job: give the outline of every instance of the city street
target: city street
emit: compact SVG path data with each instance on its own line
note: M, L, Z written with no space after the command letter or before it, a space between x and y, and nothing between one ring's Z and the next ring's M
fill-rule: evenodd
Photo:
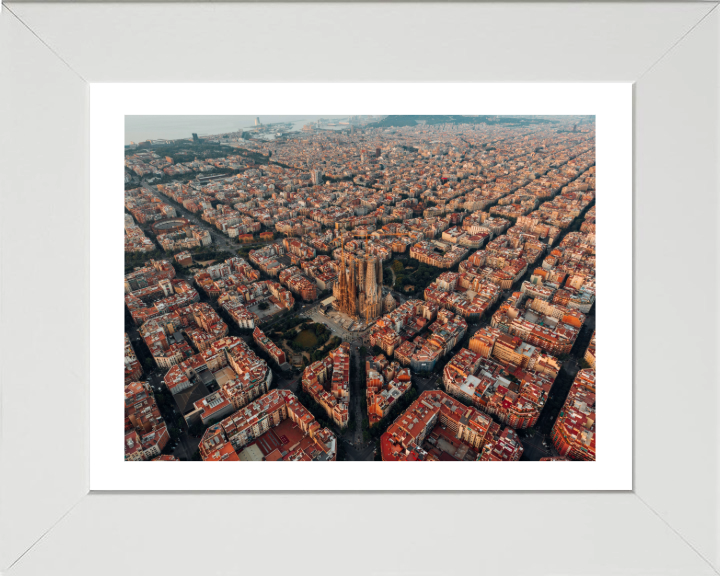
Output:
M541 434L539 432L535 432L531 437L527 436L521 436L524 451L521 460L524 461L536 461L544 457L556 456L557 454L552 447L552 442Z
M347 460L356 461L370 461L374 460L374 455L375 443L370 441L367 445L362 445L358 443L354 445L349 442L340 436L339 441L342 442L347 456Z
M359 344L356 340L350 343L350 356L351 360L350 367L350 402L349 409L354 419L355 427L353 434L353 442L355 446L360 446L363 438L362 429L362 424L366 415L363 412L365 389L362 383L362 372L365 368L359 356Z
M289 390L296 394L301 383L301 375L292 376L290 379L286 379L282 376L278 375L276 371L273 371L274 377L273 383L273 387L280 389Z
M417 387L418 395L426 391L433 390L442 389L442 374L434 373L427 377L421 377L413 374L413 384Z
M201 438L196 438L192 436L185 429L181 434L176 448L171 453L180 460L192 460L192 457L198 448Z

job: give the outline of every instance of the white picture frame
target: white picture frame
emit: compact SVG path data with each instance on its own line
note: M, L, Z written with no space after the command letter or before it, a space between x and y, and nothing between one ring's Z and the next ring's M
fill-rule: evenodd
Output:
M3 138L0 153L1 209L2 468L0 482L0 570L9 574L166 572L234 574L260 570L267 572L405 574L487 573L522 574L717 574L720 567L718 448L715 303L717 284L718 33L720 22L716 3L610 4L346 4L35 4L18 2L4 5L0 18L0 67ZM198 82L321 81L378 82L612 81L634 83L634 381L633 490L622 492L296 493L89 493L89 327L89 84L103 82ZM380 525L392 530L394 521L413 534L386 548ZM689 286L702 286L699 311L690 306ZM157 66L156 54L169 54L183 65ZM263 48L238 70L234 58ZM288 521L282 539L271 536L281 529L280 518ZM446 554L460 544L465 552ZM670 263L671 275L659 274Z

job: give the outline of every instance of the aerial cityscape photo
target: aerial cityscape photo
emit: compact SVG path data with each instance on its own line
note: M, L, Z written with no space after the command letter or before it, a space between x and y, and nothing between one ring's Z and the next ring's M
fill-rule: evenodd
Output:
M352 115L348 116L127 116L124 160L125 330L125 461L595 461L595 389L595 153L595 116Z

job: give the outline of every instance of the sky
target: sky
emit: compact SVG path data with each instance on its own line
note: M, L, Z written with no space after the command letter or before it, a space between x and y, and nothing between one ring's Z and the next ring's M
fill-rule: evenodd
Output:
M212 115L136 115L125 117L125 144L152 139L169 139L190 138L194 131L199 136L216 134L236 131L241 128L253 127L256 116L244 115L229 116ZM295 121L312 121L321 118L334 119L345 118L349 116L317 115L275 115L273 116L260 116L260 121L264 124Z

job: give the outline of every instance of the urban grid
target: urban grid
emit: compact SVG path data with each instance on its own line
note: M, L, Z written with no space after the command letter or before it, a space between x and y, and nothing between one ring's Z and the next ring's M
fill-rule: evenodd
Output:
M358 116L266 124L258 117L254 125L217 135L132 143L125 146L125 404L125 460L279 461L438 461L595 460L596 428L595 405L595 118L591 116L406 116Z

